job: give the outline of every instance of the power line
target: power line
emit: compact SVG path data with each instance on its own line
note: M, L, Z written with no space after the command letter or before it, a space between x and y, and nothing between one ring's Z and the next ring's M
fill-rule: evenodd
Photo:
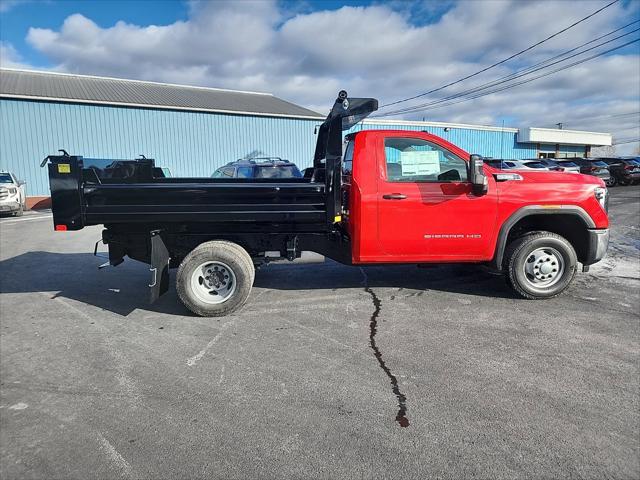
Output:
M640 138L637 138L633 139L623 140L621 141L612 143L613 146L631 143L640 142Z
M579 120L592 120L610 118L618 118L630 116L636 116L640 115L640 111L634 111L636 112L631 112L616 114L610 114L591 116L585 116L581 115ZM569 124L574 120L564 120L560 123ZM551 127L551 124L546 125ZM557 124L553 124L554 126Z
M560 60L551 63L547 63L552 60L565 55L619 30L619 29L585 43L579 46L531 66L465 91L459 92L443 98L381 114L376 116L389 116L416 111L420 111L423 107L427 107L475 93L534 73L571 59L593 50L607 44L636 32L640 31L639 28L623 34Z
M592 116L581 116L581 119L589 119L594 120L592 119L611 118L616 118L630 116L640 115L640 111L634 111L636 112L631 112L616 114L611 114ZM568 123L566 121L562 123Z
M631 130L640 130L640 125L636 125L632 127L630 127L619 129L615 129L615 131L619 132L623 132Z
M519 86L533 81L562 71L615 51L637 42L640 41L640 38L626 43L572 63L546 73L508 85L504 87L473 95L458 101L453 101L432 106L430 104L424 107L418 108L413 107L401 111L393 112L381 115L379 116L399 115L397 114L430 110L460 103L478 98Z
M456 84L476 76L504 63L522 54L527 52L572 28L585 21L621 0L613 0L613 1L561 30L532 45L502 60L469 75L432 90L404 99L392 102L387 104L383 104L380 108L385 108L389 106L401 103L425 96Z

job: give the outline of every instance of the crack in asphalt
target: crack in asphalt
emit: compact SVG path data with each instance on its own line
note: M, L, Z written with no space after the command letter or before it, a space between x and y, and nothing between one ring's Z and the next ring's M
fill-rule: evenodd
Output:
M392 386L392 390L398 401L398 410L395 421L403 428L409 427L410 423L407 414L406 396L400 390L396 376L391 371L384 361L382 354L376 343L375 337L377 332L378 320L380 313L382 304L379 298L367 284L367 275L361 267L361 271L364 279L364 289L371 297L374 308L370 318L370 327L369 344L380 367L388 377Z

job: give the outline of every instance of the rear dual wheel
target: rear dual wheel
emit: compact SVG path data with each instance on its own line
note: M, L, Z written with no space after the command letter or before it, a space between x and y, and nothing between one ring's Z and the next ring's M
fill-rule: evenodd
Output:
M226 241L210 241L199 245L186 256L178 268L176 286L179 298L188 309L199 316L221 316L229 314L242 307L249 296L255 276L255 269L251 258L244 248L234 243Z
M568 241L559 235L549 232L536 232L528 234L513 241L509 246L505 254L507 283L521 296L528 299L544 299L554 297L562 293L571 283L577 270L577 257L574 249Z

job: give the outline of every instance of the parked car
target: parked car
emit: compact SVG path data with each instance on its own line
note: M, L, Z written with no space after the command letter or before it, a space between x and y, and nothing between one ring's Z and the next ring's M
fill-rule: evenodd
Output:
M542 171L547 171L551 170L548 167L538 160L525 160L505 159L501 160L491 159L484 159L485 163L495 168L506 170L528 170L532 169Z
M611 175L607 164L601 160L589 158L576 158L571 160L580 167L580 173L595 176L601 179L608 185L610 182Z
M640 157L622 157L618 158L598 158L608 165L611 176L607 186L623 185L627 185L640 182Z
M269 179L302 178L302 174L295 163L276 157L262 157L249 160L237 160L217 169L210 177L214 178Z
M0 213L11 213L15 216L21 216L26 208L25 182L17 179L17 177L12 173L4 171L0 171Z
M553 161L555 161L563 172L570 173L575 173L580 174L580 166L572 160L566 159L557 159Z
M556 159L546 158L544 159L539 159L535 160L546 166L549 170L554 171L564 172L571 173L580 173L580 169L578 165L573 162L569 160L563 159Z

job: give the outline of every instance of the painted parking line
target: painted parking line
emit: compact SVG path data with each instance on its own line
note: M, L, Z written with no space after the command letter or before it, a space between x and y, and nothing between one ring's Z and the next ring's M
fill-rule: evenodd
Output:
M0 225L11 225L23 222L29 221L44 220L48 220L52 219L52 214L47 214L49 215L44 215L30 216L11 219L5 220L0 220Z

